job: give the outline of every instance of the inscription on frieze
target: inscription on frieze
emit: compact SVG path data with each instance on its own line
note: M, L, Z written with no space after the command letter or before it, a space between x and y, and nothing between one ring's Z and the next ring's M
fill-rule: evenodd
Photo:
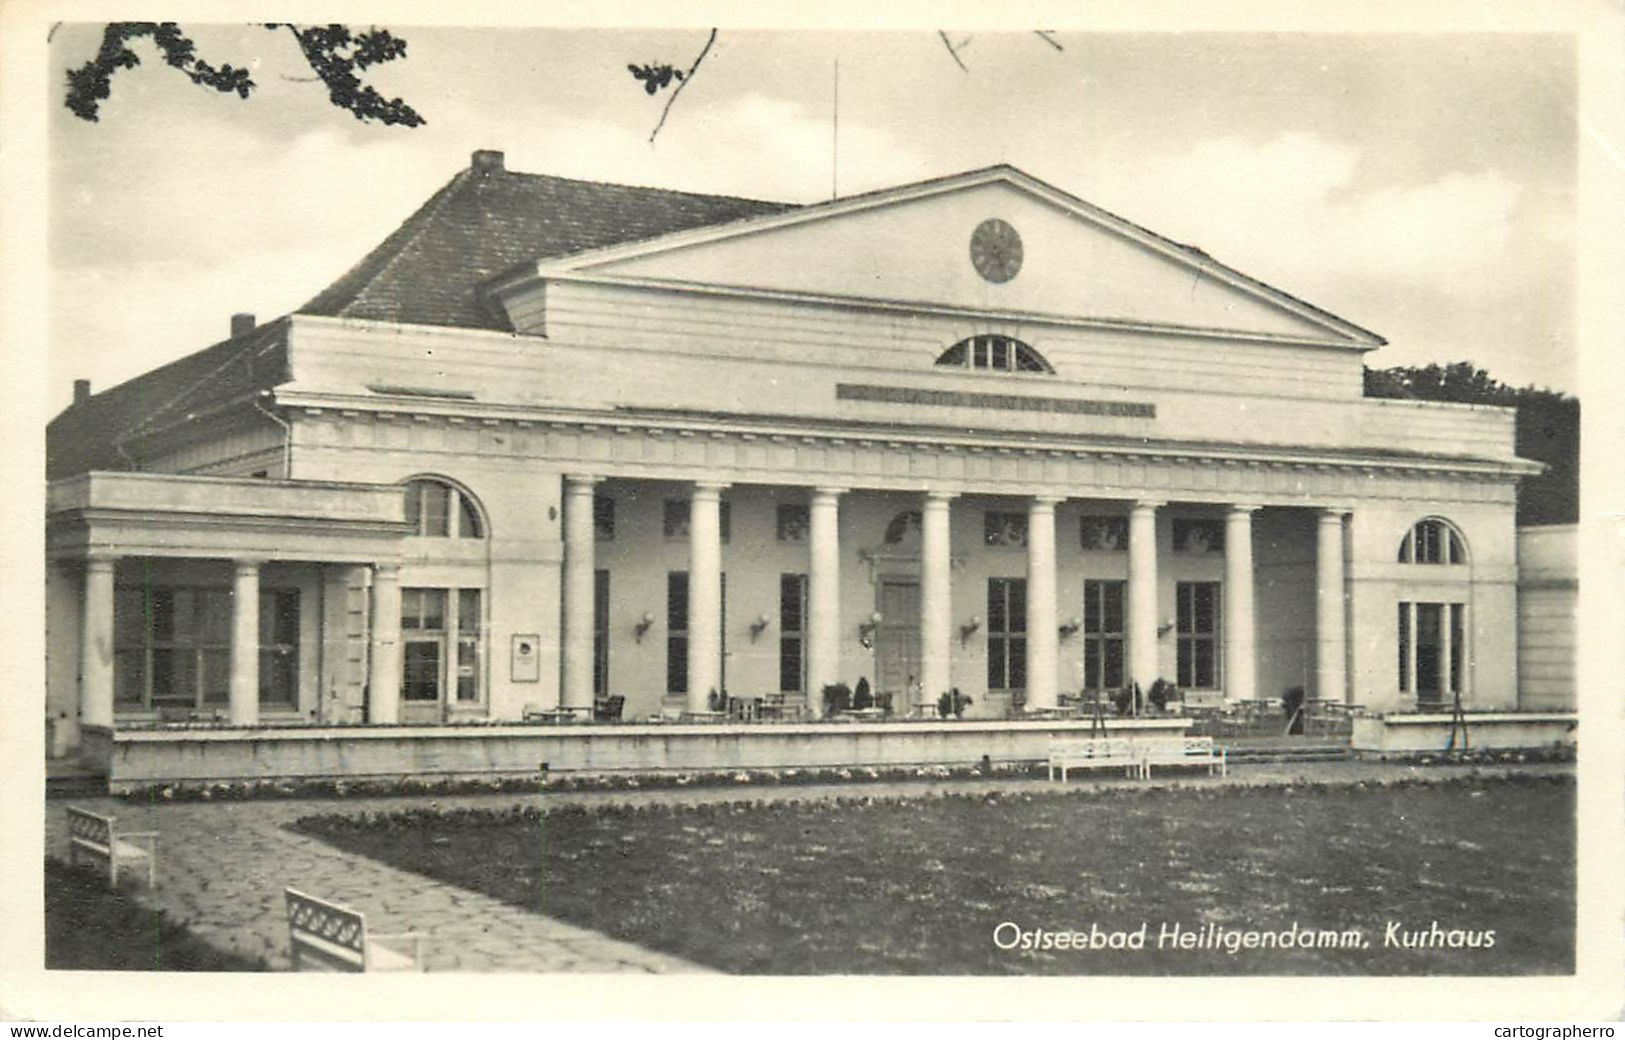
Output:
M907 387L841 383L836 386L837 400L847 400L946 407L969 407L1132 418L1156 418L1155 405L1150 403L1091 400Z

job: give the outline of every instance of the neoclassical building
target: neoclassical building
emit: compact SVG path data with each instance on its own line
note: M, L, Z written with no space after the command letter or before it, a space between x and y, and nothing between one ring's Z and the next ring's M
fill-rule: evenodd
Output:
M725 697L764 698L817 717L824 685L865 680L899 719L958 688L973 720L1038 715L1083 691L1170 680L1193 702L1277 698L1287 687L1381 712L1462 697L1475 708L1517 707L1515 482L1539 467L1515 456L1510 409L1364 398L1361 365L1381 337L1005 165L804 207L579 181L505 170L502 153L482 151L373 252L298 312L265 324L237 315L229 339L98 395L84 385L49 429L48 708L69 746L79 723L99 733L175 717L225 719L238 725L439 724L505 720L622 697L622 721L705 717Z

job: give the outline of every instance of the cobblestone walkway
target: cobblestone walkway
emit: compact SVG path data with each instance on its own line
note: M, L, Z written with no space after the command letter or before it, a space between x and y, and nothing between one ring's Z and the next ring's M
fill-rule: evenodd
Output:
M46 853L66 858L66 805L73 804L118 817L121 828L158 831L159 886L155 892L140 892L213 946L264 959L277 970L289 969L283 888L291 886L365 912L369 928L379 933L422 932L428 971L534 972L705 972L704 967L507 905L491 898L378 863L287 829L287 824L307 815L388 812L424 807L505 809L517 805L694 804L740 801L771 803L839 798L919 798L951 793L1060 790L1045 780L1014 780L642 790L631 791L345 799L276 800L138 805L111 798L52 800L46 808ZM1412 780L1432 783L1463 775L1572 775L1572 765L1428 766L1345 761L1320 763L1276 763L1233 766L1227 778L1185 775L1138 782L1099 777L1071 781L1064 790L1083 797L1107 787L1245 787L1297 782L1344 785Z

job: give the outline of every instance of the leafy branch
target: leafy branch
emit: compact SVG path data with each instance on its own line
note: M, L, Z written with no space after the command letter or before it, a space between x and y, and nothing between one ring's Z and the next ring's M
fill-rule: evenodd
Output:
M137 39L150 39L168 65L184 74L195 84L248 99L257 86L249 70L226 64L216 66L197 56L195 42L174 22L119 22L106 25L97 55L80 67L67 71L66 107L82 120L98 122L100 103L110 97L112 77L120 70L137 67L142 60L127 44ZM401 98L387 99L360 79L359 72L406 55L406 41L381 28L356 33L344 25L299 26L288 23L266 23L267 30L285 29L294 37L307 64L328 89L329 101L362 121L375 120L386 125L419 126L426 121Z
M686 72L678 69L668 63L653 63L640 66L628 64L628 69L633 77L643 83L645 92L652 97L675 81L676 87L668 97L649 139L652 144L666 121L670 111L677 98L691 81L716 40L719 31L713 27L704 45Z

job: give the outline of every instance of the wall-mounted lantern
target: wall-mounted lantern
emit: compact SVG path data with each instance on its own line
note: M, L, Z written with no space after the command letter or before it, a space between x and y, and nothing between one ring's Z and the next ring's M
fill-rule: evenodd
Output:
M883 620L883 615L877 611L871 614L868 620L862 622L858 625L859 643L866 649L871 649L874 644L874 634L877 627Z
M969 620L960 626L961 641L963 643L969 640L972 635L981 629L982 625L982 619L980 615L973 615Z
M770 624L770 618L766 613L762 613L753 621L750 627L751 638L754 643Z
M637 642L641 643L644 636L654 622L654 617L650 612L645 612L637 622L634 628L634 635Z
M1073 616L1059 626L1059 635L1061 639L1065 639L1075 634L1081 627L1082 622L1080 618Z

